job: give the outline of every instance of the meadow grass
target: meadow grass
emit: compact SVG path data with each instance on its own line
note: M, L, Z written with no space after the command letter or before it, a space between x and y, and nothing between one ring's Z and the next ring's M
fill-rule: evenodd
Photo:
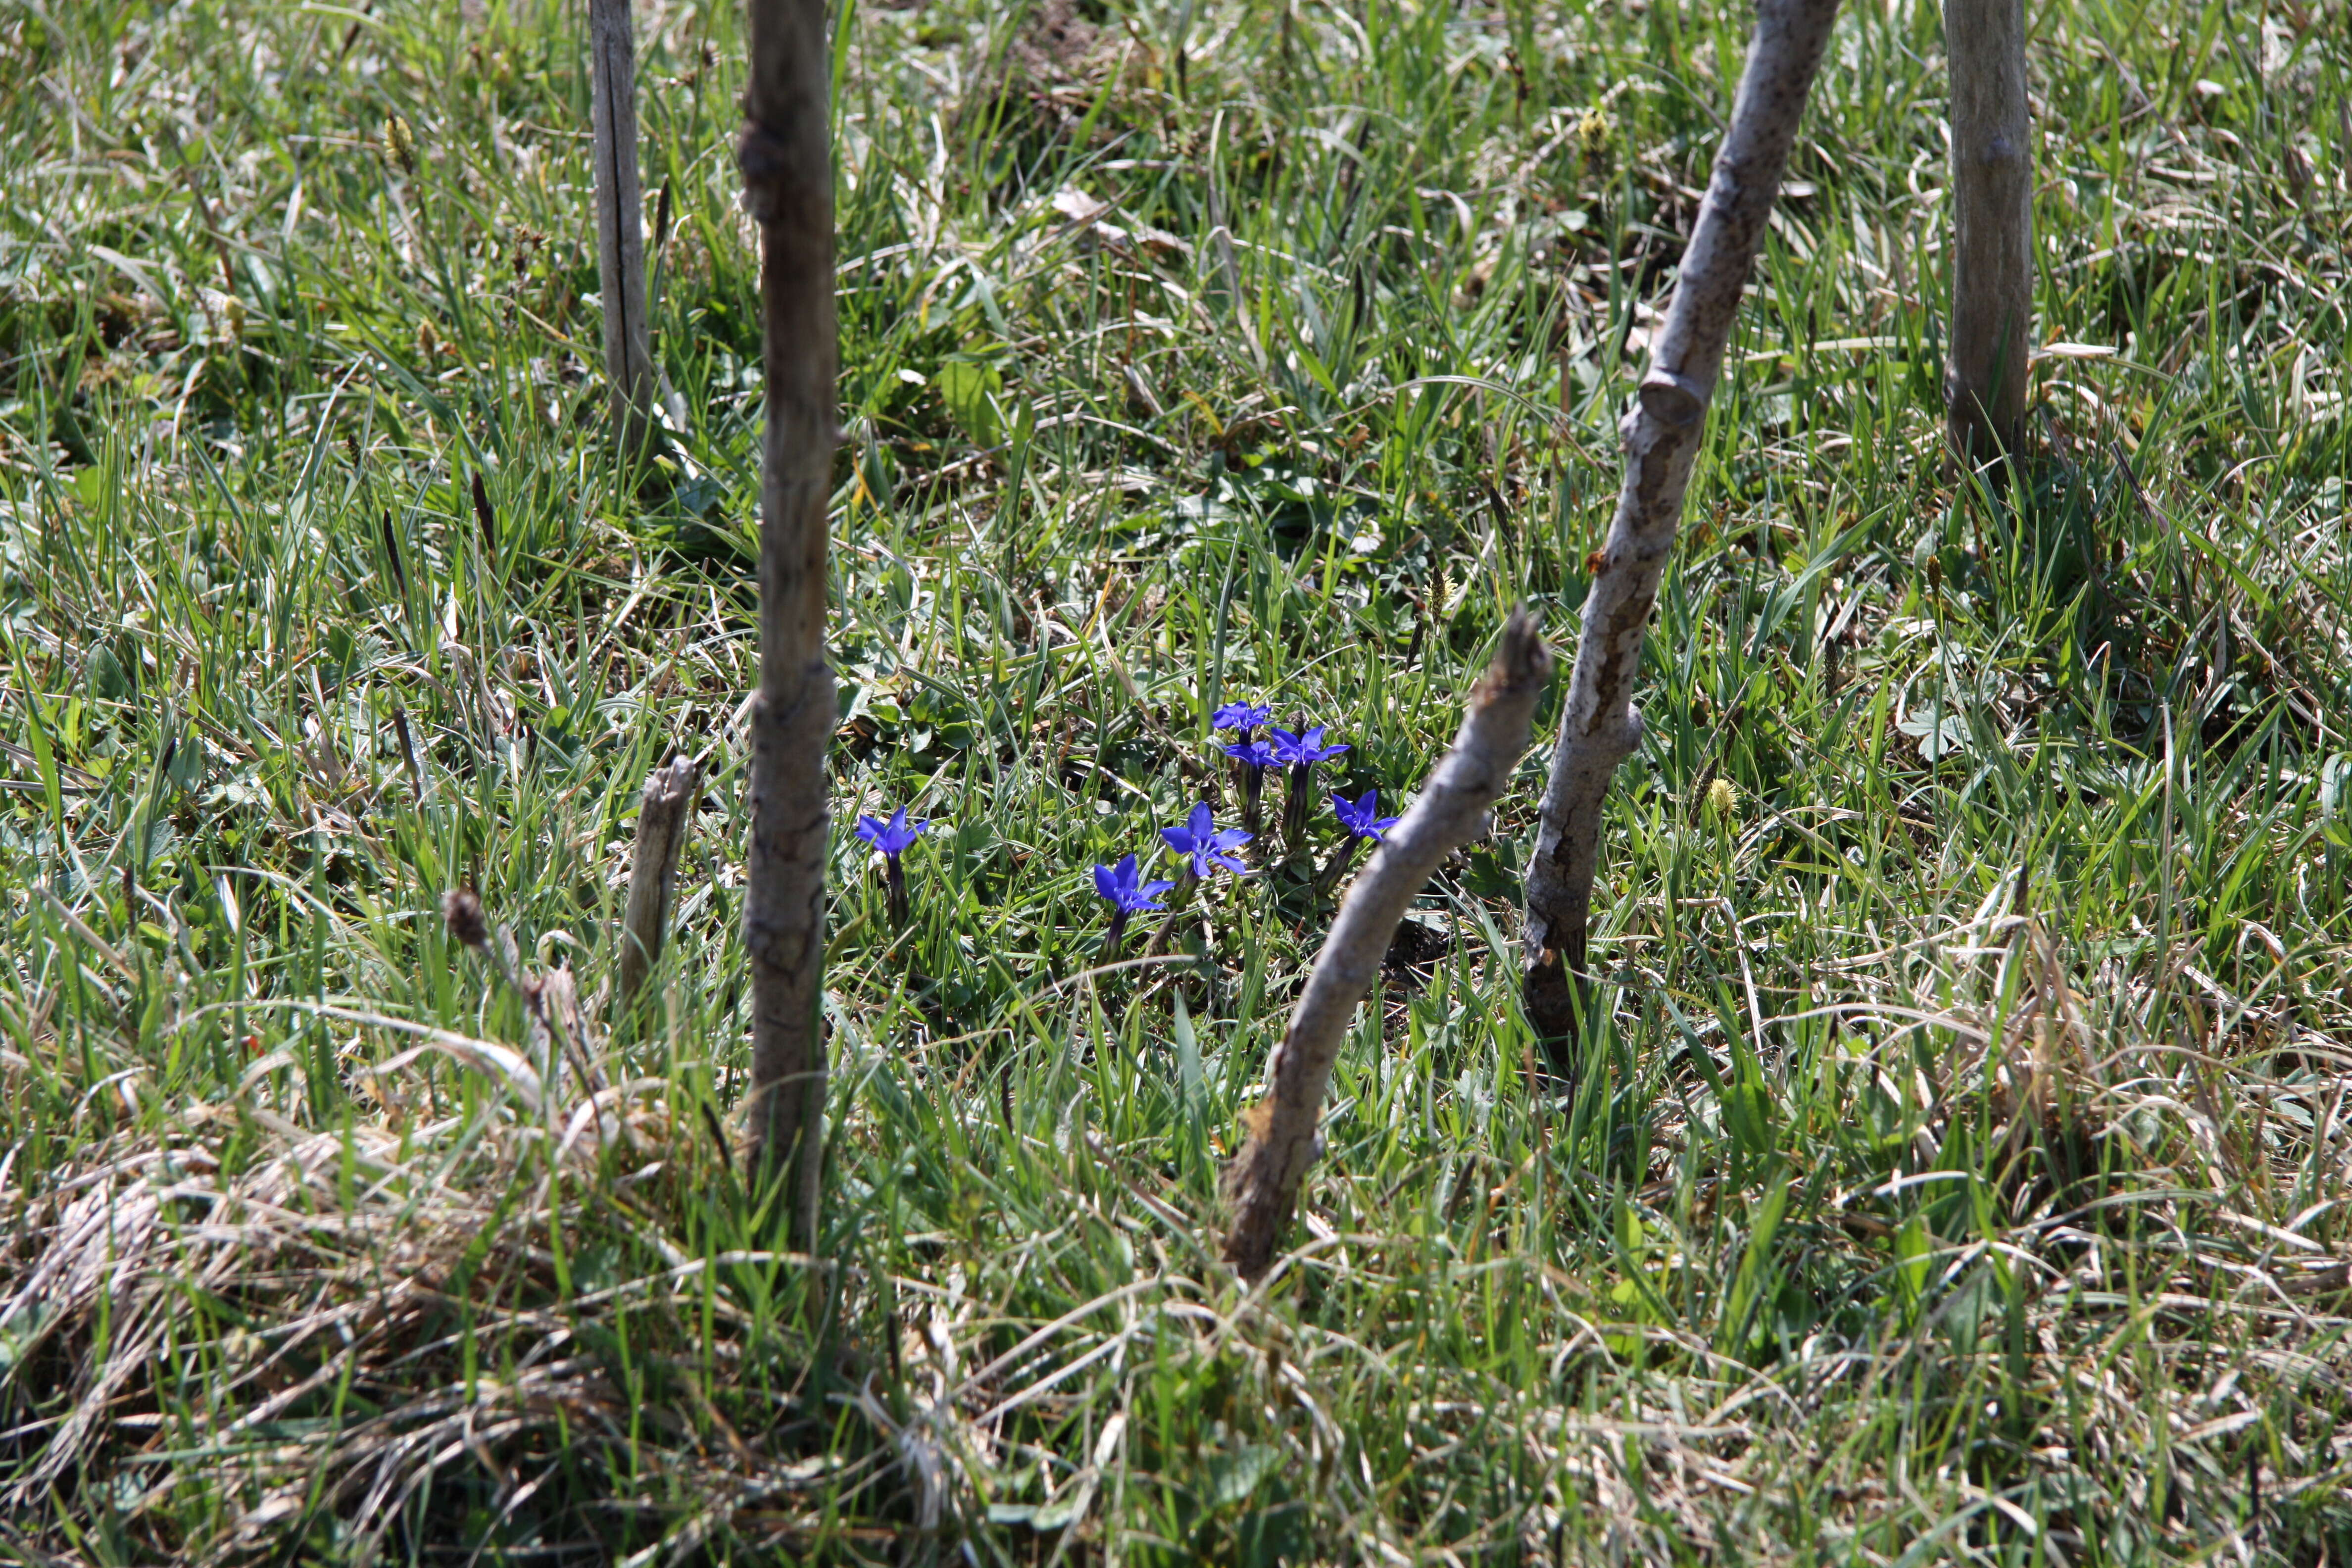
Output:
M753 241L730 161L743 43L735 6L657 0L637 9L657 359L677 397L660 463L615 465L597 371L583 16L531 0L343 6L16 0L0 11L0 1552L15 1562L2075 1562L2341 1561L2352 1549L2347 1072L2352 1066L2352 564L2346 515L2352 35L2342 4L2053 1L2032 12L2039 274L2033 464L2004 490L1955 477L1939 446L1946 266L1940 21L1932 5L1858 4L1842 20L1742 321L1648 650L1645 742L1612 793L1594 953L1605 977L1572 1074L1541 1075L1514 995L1517 900L1557 691L1491 835L1429 887L1343 1059L1292 1252L1254 1289L1217 1263L1217 1173L1332 904L1265 837L1154 963L1104 971L1090 866L1152 846L1224 773L1207 715L1243 697L1335 728L1328 785L1396 803L1435 761L1510 605L1536 605L1564 651L1618 479L1613 429L1696 205L1746 42L1742 6L1202 0L843 8L836 26L844 444L837 470L832 1141L821 1267L790 1255L731 1151L744 1084L741 706L751 687L760 384ZM607 1002L636 792L674 748L709 759L667 950L636 1016ZM935 825L907 856L914 920L894 931L852 816L904 806ZM496 962L451 939L441 900L478 889ZM580 1049L553 1082L546 1016Z

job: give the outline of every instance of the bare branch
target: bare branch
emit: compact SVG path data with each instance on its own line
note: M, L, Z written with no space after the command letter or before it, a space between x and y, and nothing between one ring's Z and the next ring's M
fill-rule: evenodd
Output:
M1617 764L1638 745L1642 724L1630 699L1656 592L1678 529L1683 500L1748 273L1769 217L1808 94L1834 19L1837 0L1762 0L1731 122L1679 268L1676 289L1633 406L1620 426L1626 468L1616 512L1582 612L1581 635L1527 881L1524 994L1529 1022L1554 1048L1574 1034L1605 791Z
M1437 764L1417 800L1351 885L1313 967L1285 1036L1268 1065L1269 1095L1249 1116L1250 1138L1225 1177L1235 1214L1223 1256L1246 1277L1257 1278L1268 1268L1317 1148L1319 1112L1339 1049L1355 1009L1370 989L1405 910L1448 853L1486 831L1487 813L1528 744L1535 708L1554 662L1534 617L1521 608L1507 623L1493 663L1475 691L1454 747Z

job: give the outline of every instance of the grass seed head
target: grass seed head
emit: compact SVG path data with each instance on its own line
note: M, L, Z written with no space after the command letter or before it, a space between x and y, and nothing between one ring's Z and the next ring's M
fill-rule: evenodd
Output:
M414 179L416 173L415 151L412 131L403 117L395 113L387 116L383 125L384 142L388 157L403 174Z
M460 886L446 892L443 901L443 910L448 932L462 943L478 951L488 952L488 932L479 898L471 887Z

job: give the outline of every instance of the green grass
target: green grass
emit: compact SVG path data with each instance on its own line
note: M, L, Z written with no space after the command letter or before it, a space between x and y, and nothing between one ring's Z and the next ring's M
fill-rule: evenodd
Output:
M1221 768L1204 715L1239 695L1311 713L1354 744L1332 784L1409 792L1440 752L1509 605L1536 604L1564 650L1617 482L1613 427L1728 105L1747 16L1739 5L1337 7L1307 0L847 11L837 30L845 446L837 472L835 823L903 804L939 825L908 857L918 918L894 935L858 845L836 834L826 1272L783 1256L725 1144L745 1079L740 707L751 686L759 406L755 263L730 163L742 38L732 5L639 7L646 180L675 214L656 268L657 354L688 416L661 472L619 473L602 434L581 16L527 0L347 7L16 1L0 21L0 1552L15 1562L2336 1562L2352 1550L2345 1074L2352 1060L2352 559L2346 512L2352 35L2343 5L2055 3L2033 10L2041 342L2033 404L2043 459L2006 496L1957 485L1940 457L1944 75L1936 8L1860 4L1842 21L1718 399L1641 695L1649 736L1613 792L1595 951L1609 977L1574 1088L1536 1079L1512 985L1518 885L1546 747L1528 756L1486 842L1439 878L1345 1056L1292 1255L1255 1290L1217 1265L1215 1176L1330 907L1271 854L1159 968L1091 973L1103 921L1087 866L1149 845ZM444 932L439 899L470 881L530 972L571 963L614 1096L572 1145L499 1083L383 1020L540 1050L516 990ZM604 1032L608 977L637 788L673 745L709 758L654 1007Z

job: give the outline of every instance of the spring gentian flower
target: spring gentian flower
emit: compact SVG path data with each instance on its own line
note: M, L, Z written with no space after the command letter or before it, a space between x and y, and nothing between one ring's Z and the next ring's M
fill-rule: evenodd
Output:
M1263 741L1251 741L1225 745L1223 752L1247 767L1259 768L1275 765L1273 755L1266 742Z
M1336 816L1346 835L1316 879L1316 890L1318 895L1328 891L1349 867L1365 843L1383 843L1386 830L1402 819L1397 816L1380 817L1377 814L1377 790L1367 791L1359 802L1351 803L1343 795L1334 794L1330 797Z
M1377 813L1377 790L1368 790L1359 802L1350 804L1343 795L1334 795L1330 797L1338 819L1352 838L1363 838L1378 842L1384 841L1385 831L1401 820L1401 816L1378 817Z
M1398 816L1381 817L1377 814L1377 790L1367 791L1359 802L1351 803L1343 795L1334 794L1330 797L1336 816L1346 835L1315 880L1318 895L1328 891L1349 866L1365 842L1383 843L1386 830L1402 819Z
M1295 769L1304 768L1349 752L1352 748L1348 744L1323 746L1322 742L1327 727L1318 726L1298 734L1276 727L1268 730L1267 751L1273 762Z
M1254 739L1254 731L1266 723L1271 715L1271 708L1241 702L1223 704L1212 716L1214 729L1234 731L1236 740L1223 748L1225 754L1234 760L1234 774L1243 803L1244 826L1254 834L1259 826L1264 769L1272 764L1263 742Z
M1165 909L1157 900L1158 895L1175 886L1171 880L1139 881L1135 856L1129 852L1115 867L1098 864L1092 868L1097 893L1114 906L1102 952L1106 960L1117 955L1129 917L1136 912Z
M1238 874L1245 870L1242 863L1228 852L1250 841L1254 835L1241 828L1215 829L1212 806L1205 801L1194 805L1185 827L1163 828L1160 835L1171 850L1189 858L1191 875L1204 879L1221 866Z
M1284 828L1285 842L1294 852L1303 846L1311 796L1311 770L1315 763L1340 755L1352 749L1347 744L1324 746L1325 726L1317 726L1299 733L1276 727L1268 730L1269 740L1264 742L1270 763L1288 768Z
M894 925L901 928L908 923L909 910L907 888L900 857L930 825L927 822L908 823L905 807L898 808L887 822L873 816L860 816L856 831L857 837L886 857L889 916Z
M1216 710L1213 717L1213 727L1218 730L1232 730L1236 731L1238 741L1244 744L1249 742L1255 729L1265 726L1270 718L1271 710L1268 707L1236 702L1224 704Z

